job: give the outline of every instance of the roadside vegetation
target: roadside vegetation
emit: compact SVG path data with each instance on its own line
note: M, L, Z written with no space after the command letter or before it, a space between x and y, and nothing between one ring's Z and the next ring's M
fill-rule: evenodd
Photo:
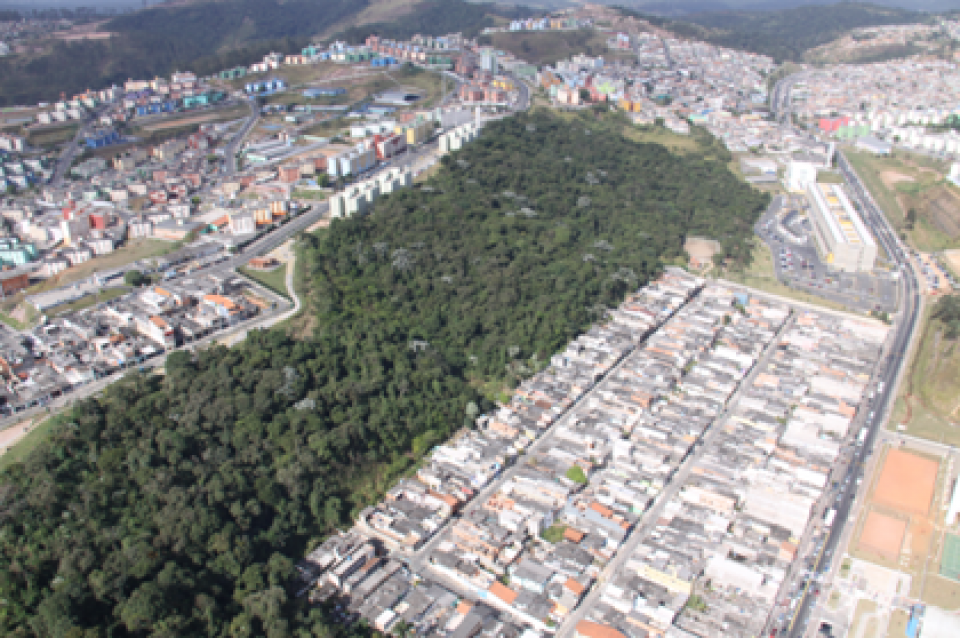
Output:
M845 149L843 153L898 233L919 251L928 252L960 247L960 189L944 180L944 176L948 170L946 163L940 160L898 149L888 157L880 157L867 153Z
M888 426L893 430L899 425L904 426L904 432L911 435L953 445L960 445L960 328L960 296L951 295L942 297L936 302L927 306L921 319L920 336L914 355L905 371L899 394Z
M287 264L281 264L271 270L260 270L247 267L240 267L238 270L245 276L262 285L273 292L289 299L289 293L286 287L286 280Z

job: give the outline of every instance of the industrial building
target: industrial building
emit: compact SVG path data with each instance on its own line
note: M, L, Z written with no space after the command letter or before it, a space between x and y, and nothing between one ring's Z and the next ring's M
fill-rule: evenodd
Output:
M812 222L818 248L824 261L843 271L850 272L869 271L873 269L877 254L877 245L842 189L840 185L811 182L807 186L807 193L811 207L810 218Z

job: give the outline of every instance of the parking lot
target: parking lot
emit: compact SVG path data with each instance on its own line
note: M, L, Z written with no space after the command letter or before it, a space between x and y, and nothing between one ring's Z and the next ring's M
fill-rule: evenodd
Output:
M843 273L820 259L810 220L807 216L808 205L805 197L794 195L779 195L758 222L755 230L757 234L771 249L777 278L787 285L863 312L874 310L888 312L894 312L898 304L896 279L900 273L876 269L872 272L856 273Z

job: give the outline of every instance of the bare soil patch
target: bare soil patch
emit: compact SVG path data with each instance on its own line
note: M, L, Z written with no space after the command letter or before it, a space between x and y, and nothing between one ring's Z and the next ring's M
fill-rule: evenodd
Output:
M859 539L861 546L881 554L885 558L892 561L897 559L900 553L908 521L870 510Z
M886 187L892 190L897 182L914 182L917 180L913 177L893 170L887 170L880 172L881 179Z
M923 515L928 513L932 500L939 467L939 462L897 449L892 449L887 456L874 495L874 502L908 513Z
M953 238L960 236L960 198L947 188L938 187L928 196L926 208L927 216L931 223L943 232Z

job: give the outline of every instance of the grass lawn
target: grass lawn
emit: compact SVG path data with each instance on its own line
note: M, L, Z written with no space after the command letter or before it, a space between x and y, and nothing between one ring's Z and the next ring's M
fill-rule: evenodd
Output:
M721 273L714 271L710 273L727 280L773 294L837 310L848 310L841 305L789 287L779 281L775 275L772 256L769 248L760 239L754 238L755 246L751 264L745 270L726 270Z
M496 33L481 38L489 41L495 48L509 52L535 66L552 64L578 53L594 56L600 55L607 58L610 52L606 45L605 36L598 31L591 29L544 32L512 32Z
M563 539L563 535L568 526L561 524L555 524L541 533L541 538L551 543L558 543Z
M4 453L0 454L0 472L15 463L21 462L35 449L47 439L55 426L59 424L63 417L59 415L45 419L30 432Z
M95 258L66 270L40 284L30 288L27 293L34 293L48 291L89 277L94 273L112 269L132 263L141 259L159 256L171 251L175 248L175 244L170 242L148 239L135 239L129 241L122 247L109 254Z
M290 198L296 200L310 200L321 201L327 199L327 193L319 190L294 190Z
M99 303L111 300L122 296L131 291L127 287L121 288L110 288L93 295L88 295L78 300L71 303L65 304L52 308L44 313L49 318L55 317L60 315L67 314L91 307Z
M832 171L820 170L817 175L817 182L832 184L841 184L845 183L844 177L838 173Z
M287 268L287 264L283 264L272 270L266 271L262 271L244 267L238 269L243 275L253 280L262 285L266 288L288 299L289 295L286 288L285 280Z
M943 336L943 327L940 322L930 318L931 308L925 308L921 324L920 341L905 373L888 427L894 431L899 424L906 424L905 434L954 445L960 445L960 428L956 416L957 409L960 404L960 340L946 340Z
M678 154L682 154L702 150L695 137L691 135L679 135L662 126L640 126L632 125L624 128L624 136L632 140L643 143L654 143L659 144Z
M32 145L43 147L51 147L66 143L73 139L76 135L79 129L79 124L74 123L61 126L52 126L40 129L29 129L27 135L28 142Z
M8 305L0 306L0 321L16 329L21 330L32 328L36 323L39 318L40 314L33 306L23 301L22 295L18 295L20 301L14 301ZM14 317L11 313L18 307L23 308L20 312L21 319Z

